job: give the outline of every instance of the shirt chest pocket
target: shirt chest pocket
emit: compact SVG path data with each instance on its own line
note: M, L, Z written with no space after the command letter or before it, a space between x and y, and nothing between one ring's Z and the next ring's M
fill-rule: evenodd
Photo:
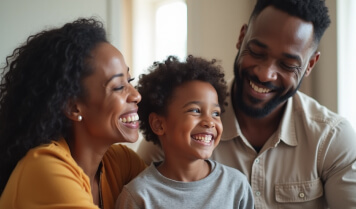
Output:
M314 180L301 182L284 183L280 183L275 185L275 197L277 202L282 203L293 203L310 201L318 198L322 196L323 194L323 186L321 181L319 178Z

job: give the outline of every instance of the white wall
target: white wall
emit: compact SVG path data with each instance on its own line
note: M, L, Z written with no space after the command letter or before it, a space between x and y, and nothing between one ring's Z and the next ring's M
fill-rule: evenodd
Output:
M331 21L330 27L326 30L322 39L319 46L319 50L321 53L319 60L311 74L312 86L312 92L311 96L318 100L321 104L326 106L333 111L337 112L338 108L337 97L337 91L338 87L337 80L338 59L337 48L338 48L337 41L337 9L336 0L327 0L326 3L329 9L329 13Z
M236 45L241 27L244 23L247 23L250 14L253 8L255 1L247 0L242 1L240 0L187 0L188 14L188 44L187 48L188 54L198 55L209 59L214 58L221 60L221 64L225 72L227 81L233 74L233 65L235 57L237 53Z
M12 53L12 51L26 40L28 36L47 28L60 26L66 22L70 22L80 17L87 17L96 16L105 23L110 41L118 48L120 44L120 38L119 36L120 30L117 26L120 19L120 12L118 12L121 0L61 0L57 1L53 0L0 0L0 32L1 36L0 41L0 66L3 67L6 61L5 58Z

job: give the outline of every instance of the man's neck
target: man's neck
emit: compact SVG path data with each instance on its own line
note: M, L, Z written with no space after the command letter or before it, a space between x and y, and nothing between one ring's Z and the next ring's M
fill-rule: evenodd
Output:
M241 131L245 138L249 141L251 145L255 147L262 148L266 142L275 132L278 128L283 116L286 104L286 102L276 107L273 111L266 116L261 118L257 118L247 115L242 111L240 109L236 103L233 103L234 107L235 115L238 121ZM232 97L234 94L234 88L232 88Z

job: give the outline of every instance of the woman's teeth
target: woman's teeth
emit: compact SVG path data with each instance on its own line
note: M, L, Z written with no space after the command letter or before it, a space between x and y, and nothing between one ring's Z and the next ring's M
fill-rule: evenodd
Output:
M250 80L250 85L256 92L261 93L268 93L272 90L264 88L260 88L251 81Z
M120 122L127 123L134 122L139 120L139 118L138 114L132 114L134 115L130 115L120 118L119 117Z

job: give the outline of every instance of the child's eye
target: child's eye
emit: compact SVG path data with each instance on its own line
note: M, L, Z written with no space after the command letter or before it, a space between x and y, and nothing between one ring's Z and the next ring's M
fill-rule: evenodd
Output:
M213 112L212 116L213 114L213 117L219 117L220 116L220 112L218 111L214 111L216 112Z
M199 113L200 113L200 110L198 108L194 108L189 110L188 111L188 112Z

